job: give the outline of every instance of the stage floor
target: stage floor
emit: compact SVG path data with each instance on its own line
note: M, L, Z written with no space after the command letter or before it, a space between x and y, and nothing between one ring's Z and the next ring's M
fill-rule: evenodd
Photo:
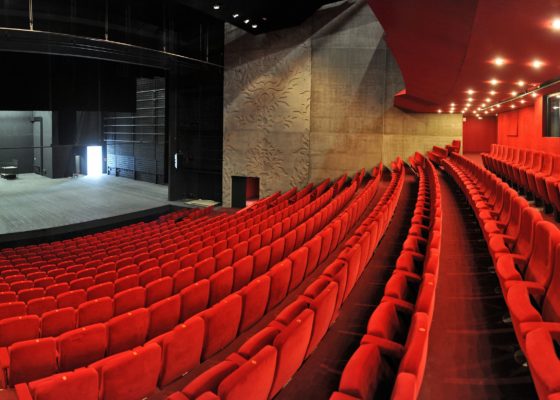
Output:
M77 178L52 179L35 174L19 174L17 179L13 180L0 179L0 235L5 234L57 227L121 215L168 205L184 206L183 202L169 202L167 198L168 186L159 185L106 175L95 177L82 176Z

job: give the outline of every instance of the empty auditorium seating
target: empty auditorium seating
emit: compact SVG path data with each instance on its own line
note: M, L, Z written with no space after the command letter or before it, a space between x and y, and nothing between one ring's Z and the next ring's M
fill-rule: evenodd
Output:
M560 318L557 310L559 302L557 295L560 282L560 232L555 224L544 221L539 211L532 207L521 196L513 197L509 219L504 219L502 223L489 226L488 246L494 260L497 273L510 314L513 327L521 348L525 354L539 397L544 399L558 391L559 376L553 367L558 359L555 347L557 327ZM491 153L482 155L485 166L513 184L526 193L531 192L546 202L546 197L542 192L543 185L538 183L544 176L545 182L554 172L557 159L545 153L494 145ZM490 180L499 181L497 177L484 171L479 167L459 156L453 155L444 164L449 173L454 177L469 199L473 198L483 185L489 186ZM496 220L500 219L500 213L493 216ZM488 202L483 197L480 202Z
M481 154L482 159L484 166L517 188L531 199L534 197L537 201L541 201L545 206L545 210L552 208L557 216L560 209L560 159L558 155L551 153L531 150L529 149L520 149L507 146L493 144L490 152Z
M331 399L354 399L393 398L413 399L417 398L423 377L428 348L428 337L432 316L439 262L439 248L441 244L441 224L435 221L441 220L441 205L439 183L433 166L425 161L421 155L417 154L409 159L419 176L419 191L408 235L403 244L403 248L392 275L386 284L382 300L370 317L365 335L362 337L361 344L344 367L338 390L332 394ZM423 239L419 226L425 226L427 233ZM381 391L392 390L392 396ZM437 159L437 163L442 163L443 159Z
M223 361L200 375L180 391L168 398L202 398L207 395L211 398L221 398L232 393L238 393L239 398L268 399L277 394L299 367L303 361L315 348L333 321L336 314L335 308L341 304L336 300L341 298L346 286L339 285L338 274L334 280L331 275L323 274L313 281L295 301L283 309L268 326L247 340L238 350ZM371 246L363 241L363 250L368 252L363 258L359 255L356 270L358 274L362 271L371 256L379 238L369 236L369 226L378 226L378 219L382 218L387 222L379 232L384 231L396 204L404 181L404 169L401 162L393 164L393 178L384 195L360 227L368 233L365 237L372 242ZM289 258L271 268L271 283L270 296L282 287L288 287L290 266L293 270L294 260ZM363 212L371 198L371 193L356 199L343 214L350 218L337 240L342 241L348 232L354 232L353 225ZM249 389L246 385L238 386L242 382L246 382L247 378L240 382L238 376L239 372L250 360L255 367L256 371L250 370L243 373L251 377L253 373L260 378ZM355 240L353 236L345 245L362 250L361 244L352 244ZM259 361L265 352L269 353L269 358L275 360L266 363ZM232 318L237 322L238 316L234 313L230 313ZM333 222L326 227L332 231ZM341 265L347 268L347 264L344 260ZM363 233L353 233L360 238ZM331 240L327 245L331 249ZM328 267L324 271L333 269Z

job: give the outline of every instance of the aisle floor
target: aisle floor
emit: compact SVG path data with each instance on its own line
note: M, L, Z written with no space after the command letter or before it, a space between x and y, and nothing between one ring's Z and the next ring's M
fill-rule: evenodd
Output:
M536 397L528 369L518 364L514 358L514 353L518 348L512 325L502 321L507 311L496 275L493 271L493 264L477 221L463 194L451 179L442 173L440 177L442 196L442 212L443 216L441 260L434 315L430 334L429 349L425 375L420 395L420 400L443 399L532 399Z

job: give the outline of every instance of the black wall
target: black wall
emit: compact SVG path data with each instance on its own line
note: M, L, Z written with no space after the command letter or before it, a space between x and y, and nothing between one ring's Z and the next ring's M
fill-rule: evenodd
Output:
M0 103L0 110L53 110L52 158L53 175L72 173L75 154L83 154L88 144L108 143L106 136L90 118L85 122L80 112L97 113L136 113L136 83L138 78L166 77L165 136L155 141L153 159L148 154L151 150L134 146L131 152L136 176L155 176L155 181L166 180L165 173L169 182L169 198L173 200L186 197L221 200L223 91L223 23L187 7L179 1L137 0L82 1L70 0L52 1L34 0L34 32L28 31L29 26L27 2L0 0ZM172 163L177 152L183 160L177 168Z
M0 162L10 162L15 159L18 160L19 172L24 173L28 173L33 172L33 128L30 120L32 116L32 112L28 111L0 111Z
M168 94L170 154L170 199L193 198L210 199L221 202L223 141L223 72L217 69L201 67L197 69L177 69L171 70L168 76ZM173 167L174 154L178 155L178 168Z

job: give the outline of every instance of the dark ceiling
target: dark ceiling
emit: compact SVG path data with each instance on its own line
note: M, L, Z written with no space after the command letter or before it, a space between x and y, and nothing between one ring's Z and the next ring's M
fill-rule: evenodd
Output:
M237 26L242 29L255 34L262 33L298 25L313 14L321 5L338 2L334 0L221 0L179 0L179 2L204 13Z

